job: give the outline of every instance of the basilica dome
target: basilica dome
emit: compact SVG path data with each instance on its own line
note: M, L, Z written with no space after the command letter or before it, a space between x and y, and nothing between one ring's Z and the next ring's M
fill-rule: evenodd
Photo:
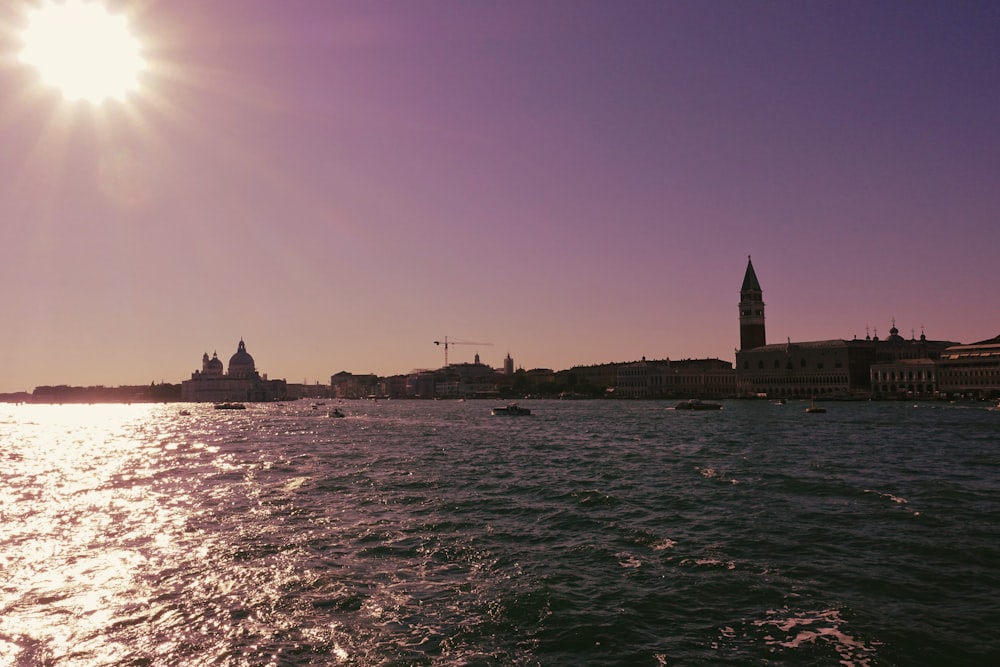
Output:
M244 340L239 341L237 352L229 359L228 375L235 377L244 377L255 373L255 364L253 358L246 350Z

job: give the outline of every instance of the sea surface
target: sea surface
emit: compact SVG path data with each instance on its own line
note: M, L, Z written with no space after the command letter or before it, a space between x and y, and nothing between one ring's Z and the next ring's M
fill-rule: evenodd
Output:
M208 405L0 405L0 666L474 665L976 665L1000 665L1000 412L985 404L828 402L826 414L805 414L806 403L728 402L717 412L674 411L667 402L521 401L534 412L528 417L493 417L483 401L297 402L221 412ZM347 417L328 416L337 406Z

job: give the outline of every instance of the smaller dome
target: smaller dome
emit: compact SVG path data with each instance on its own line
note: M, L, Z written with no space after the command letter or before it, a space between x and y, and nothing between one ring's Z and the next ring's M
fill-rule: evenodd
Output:
M223 376L223 364L218 358L217 354L213 354L212 358L209 358L207 352L203 355L202 362L202 374L209 376Z

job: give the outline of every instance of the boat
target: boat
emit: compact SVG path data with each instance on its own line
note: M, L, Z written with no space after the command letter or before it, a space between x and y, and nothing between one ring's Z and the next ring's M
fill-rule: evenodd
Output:
M811 401L811 405L805 409L806 413L825 413L827 408L816 406L815 404L815 400Z
M673 409L680 410L718 410L723 407L721 403L708 402L704 402L698 399L688 399L690 400L683 401L675 405Z
M246 406L242 403L226 402L221 403L217 403L214 405L214 409L219 410L245 410Z
M334 408L328 412L328 416L335 418L343 418L347 416L338 408Z
M495 407L491 409L491 414L495 416L498 415L505 415L518 416L531 415L531 410L527 408L522 407L515 403L500 407Z

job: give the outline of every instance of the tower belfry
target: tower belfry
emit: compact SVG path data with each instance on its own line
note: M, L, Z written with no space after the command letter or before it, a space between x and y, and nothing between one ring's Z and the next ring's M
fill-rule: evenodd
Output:
M748 254L748 262L742 287L741 286L739 307L740 317L740 350L746 350L764 346L766 342L764 316L764 303L762 297L762 290L752 264L750 256Z

